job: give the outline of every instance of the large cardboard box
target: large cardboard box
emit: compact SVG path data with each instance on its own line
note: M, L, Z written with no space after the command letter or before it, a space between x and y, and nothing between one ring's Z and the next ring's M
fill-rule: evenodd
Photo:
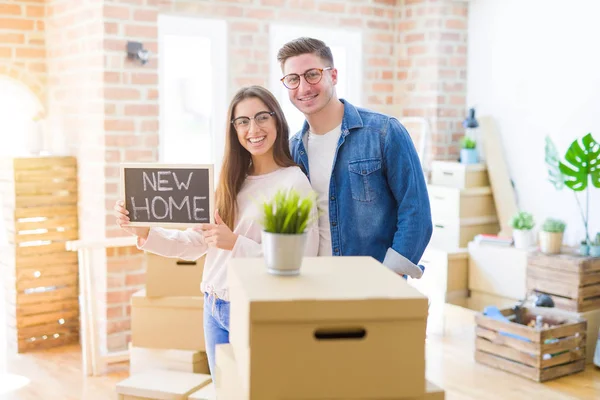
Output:
M196 373L210 374L206 352L201 351L146 348L132 346L130 342L129 350L130 356L130 375L132 375L150 370L162 369L185 372Z
M473 240L478 234L497 234L501 229L496 216L487 216L485 217L461 218L432 217L433 229L432 236L429 245L434 247L446 249L462 248L466 248L469 242Z
M448 161L433 161L431 167L432 173L431 180L431 184L436 185L464 189L478 187L489 187L490 183L487 171L486 165L482 163L478 164L463 164L458 162Z
M306 399L327 398L361 399L366 398L385 398L403 393L406 397L423 395L425 388L425 335L427 312L427 299L401 277L370 257L308 257L303 260L300 276L282 277L268 274L263 258L238 258L230 261L228 271L231 304L230 335L243 385L253 399L263 399L273 395Z
M496 217L496 210L492 191L490 187L481 187L465 189L461 189L436 185L428 185L428 193L430 201L432 218L460 218L491 217Z
M119 400L188 400L188 396L211 382L211 375L188 373L178 371L158 370L153 370L131 376L116 384L116 390Z
M231 344L223 344L216 347L216 373L214 385L218 396L218 400L250 400L249 394L243 387L239 373L233 349ZM424 395L413 397L404 397L400 394L387 398L391 400L445 400L445 391L427 380ZM260 400L277 400L282 398L278 397L266 397L260 397ZM304 398L291 395L284 398L294 400L300 400ZM317 393L314 398L321 400L330 400L326 397L319 397ZM373 397L366 396L362 399L372 399ZM369 386L366 382L362 385Z
M527 267L528 251L510 246L501 246L490 244L480 244L473 242L468 244L469 260L469 289L475 291L497 296L514 299L524 299L527 294L526 286L527 278Z
M485 307L491 306L495 306L501 309L504 308L510 308L517 304L521 299L509 298L483 292L472 290L468 299L466 307L469 309L480 312L484 311Z
M139 347L184 350L205 350L203 322L203 315L204 297L170 297L152 298L145 296L145 290L141 290L132 295L131 302L131 333L133 346Z
M200 287L202 278L205 256L195 261L189 261L164 257L150 253L146 253L147 270L146 277L146 296L151 297L190 296L203 296Z

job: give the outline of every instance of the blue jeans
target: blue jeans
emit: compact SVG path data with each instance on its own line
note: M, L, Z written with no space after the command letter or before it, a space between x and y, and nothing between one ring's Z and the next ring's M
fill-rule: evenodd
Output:
M210 370L213 381L215 380L215 349L217 344L224 344L229 343L229 331L230 309L230 303L205 293L204 298L204 315L203 320L206 351Z

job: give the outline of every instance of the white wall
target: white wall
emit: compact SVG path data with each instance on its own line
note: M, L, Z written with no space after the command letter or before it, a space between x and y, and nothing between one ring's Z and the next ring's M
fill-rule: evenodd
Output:
M584 228L573 192L569 188L557 192L547 180L547 173L544 161L544 139L547 134L553 139L562 158L572 141L590 132L600 143L600 25L597 21L600 11L600 1L590 0L471 0L469 14L468 81L467 106L475 106L479 115L491 116L499 126L510 173L516 187L520 209L532 212L540 224L545 217L563 218L568 224L565 239L566 244L575 245L584 237ZM590 191L590 236L600 231L600 189L591 186ZM585 203L585 197L580 192L580 199Z

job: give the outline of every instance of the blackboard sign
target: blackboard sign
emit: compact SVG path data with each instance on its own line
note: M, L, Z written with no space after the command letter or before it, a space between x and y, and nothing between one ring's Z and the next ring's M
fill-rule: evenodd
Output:
M196 225L200 223L214 223L214 186L213 165L146 164L134 163L131 164L121 164L121 192L126 208L129 212L130 226L149 226L172 227L178 228Z

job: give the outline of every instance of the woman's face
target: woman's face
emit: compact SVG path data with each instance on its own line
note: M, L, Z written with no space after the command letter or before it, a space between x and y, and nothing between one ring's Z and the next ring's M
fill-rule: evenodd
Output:
M273 152L273 146L277 137L277 132L275 116L259 98L247 98L238 103L233 112L233 120L239 142L253 157L260 157L270 155L272 158Z

